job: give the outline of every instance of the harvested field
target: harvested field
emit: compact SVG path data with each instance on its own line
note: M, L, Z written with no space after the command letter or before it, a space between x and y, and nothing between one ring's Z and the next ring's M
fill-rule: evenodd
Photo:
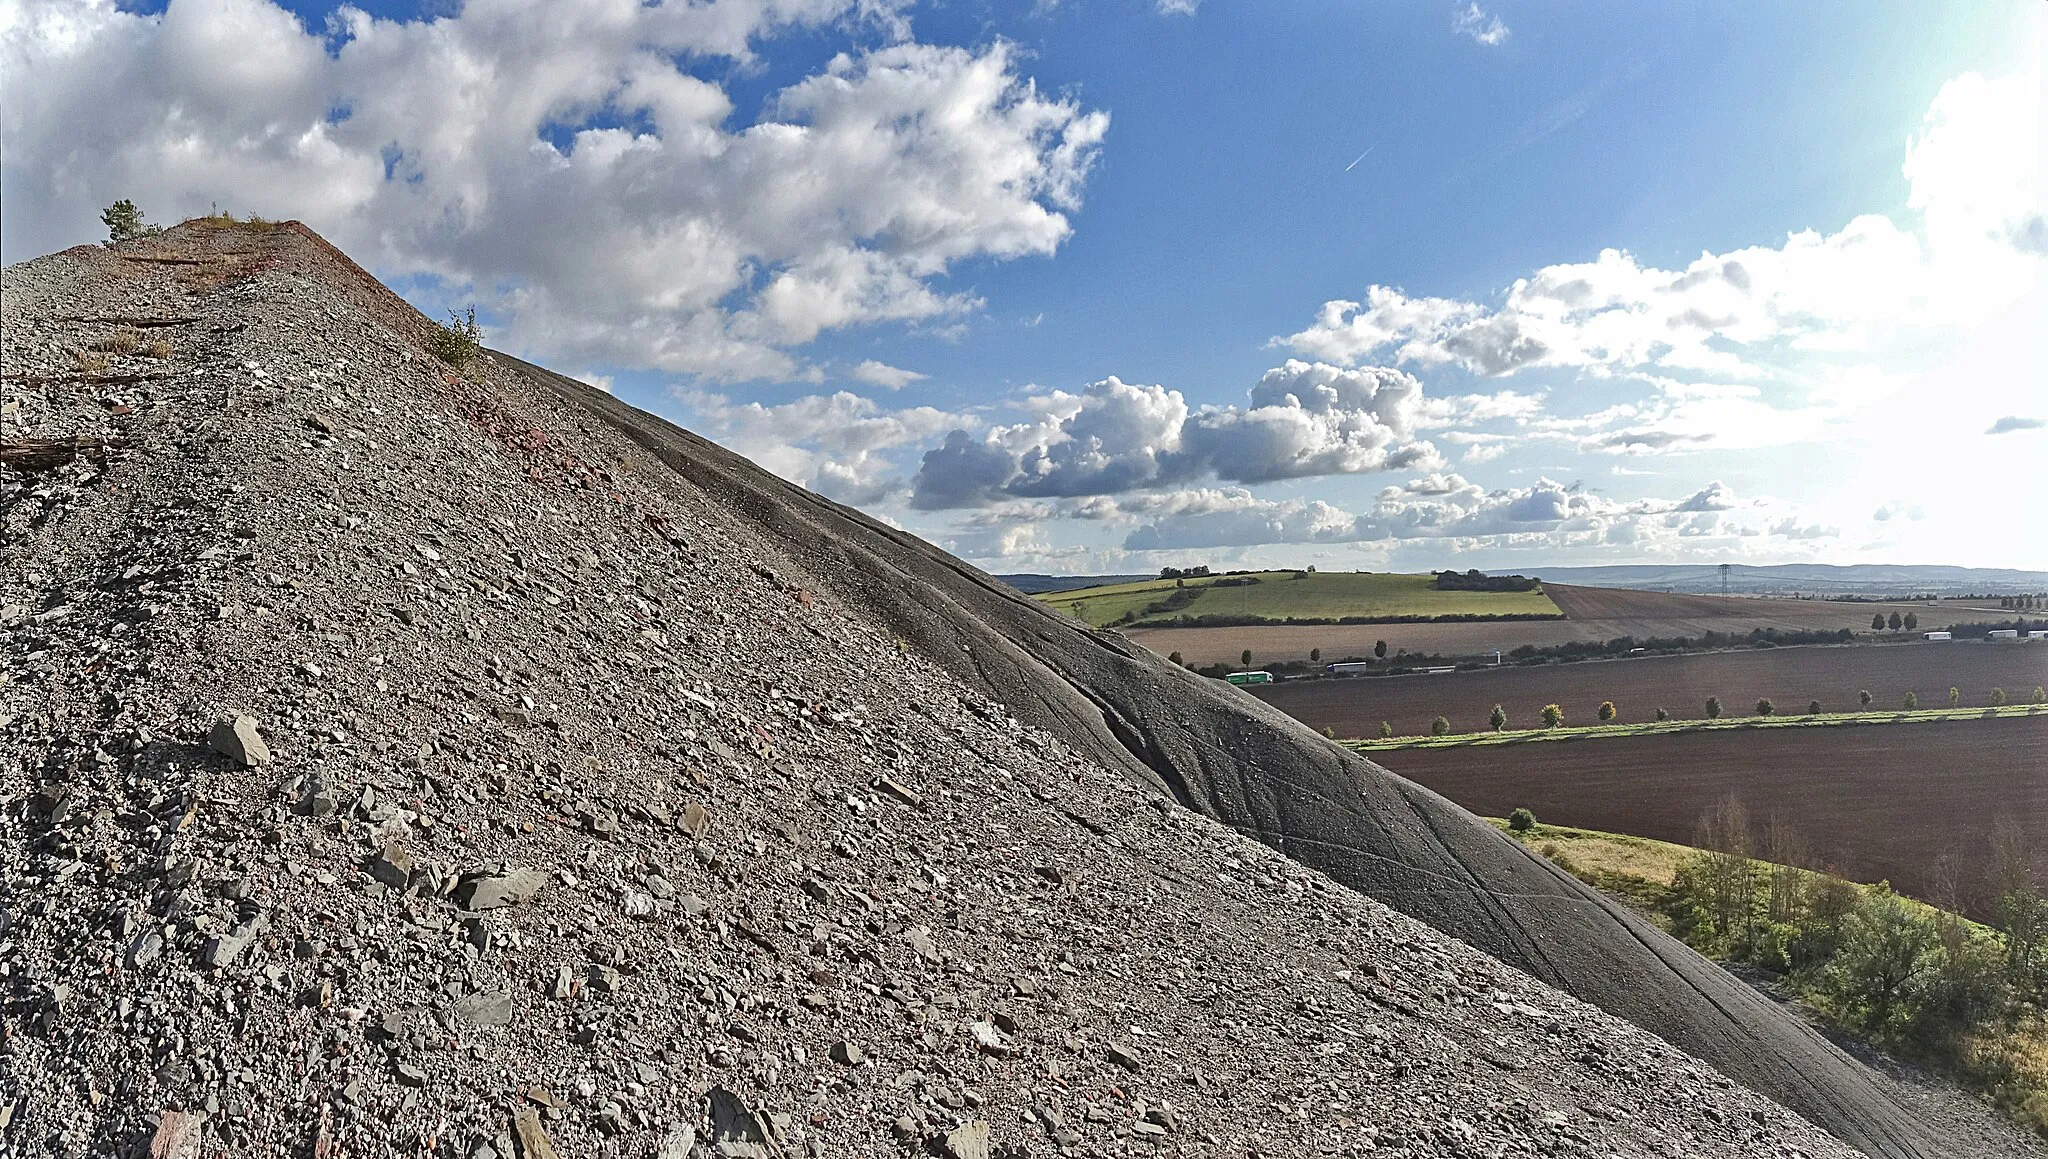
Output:
M2012 618L2015 612L1947 601L1932 607L1922 603L1857 603L1742 597L1717 597L1545 584L1543 591L1568 618L1562 621L1521 621L1472 623L1135 629L1126 633L1135 641L1162 655L1179 650L1191 664L1235 663L1244 649L1253 651L1255 664L1307 659L1311 649L1320 649L1324 660L1370 655L1375 641L1385 639L1390 649L1428 654L1471 655L1525 645L1549 646L1576 641L1606 641L1620 636L1653 637L1697 636L1709 631L1746 634L1757 627L1790 630L1844 629L1867 634L1872 614L1917 614L1923 631L1958 623Z
M1268 571L1173 580L1161 579L1041 594L1034 598L1095 627L1113 623L1128 615L1137 623L1168 623L1184 617L1253 616L1275 620L1359 617L1558 617L1561 611L1541 590L1496 592L1438 589L1427 574ZM1146 611L1177 599L1177 606Z
M1946 853L1958 853L1965 882L1977 880L1986 836L2001 816L2010 816L2036 833L2048 832L2048 717L1892 726L1701 733L1475 748L1375 752L1378 763L1444 794L1470 810L1495 817L1526 806L1542 821L1688 844L1701 812L1734 792L1758 819L1780 816L1801 834L1836 872L1861 882L1888 879L1902 892L1924 896L1937 861Z
M2011 703L2025 702L2035 686L2048 683L2048 647L2037 643L1960 642L1800 647L1590 661L1443 674L1305 680L1251 688L1247 691L1316 729L1332 728L1338 737L1373 737L1384 720L1400 735L1426 734L1435 715L1446 715L1457 733L1484 730L1493 704L1505 706L1512 728L1535 727L1544 704L1560 704L1568 724L1593 724L1601 701L1614 700L1620 722L1649 721L1661 705L1676 719L1703 719L1706 698L1719 697L1726 716L1749 715L1759 697L1772 700L1779 715L1803 713L1816 698L1832 713L1857 710L1859 689L1873 692L1873 708L1899 708L1904 692L1915 691L1923 708L1945 707L1948 687L1959 688L1964 706L1986 706L1992 687L2002 687Z

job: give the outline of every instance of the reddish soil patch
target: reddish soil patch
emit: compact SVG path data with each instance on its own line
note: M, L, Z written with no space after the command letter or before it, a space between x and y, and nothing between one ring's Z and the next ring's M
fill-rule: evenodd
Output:
M1968 891L1981 883L1987 836L2000 818L2009 816L2035 834L2048 833L2048 716L1915 724L1734 731L1377 752L1373 760L1483 815L1502 816L1517 807L1529 807L1541 821L1690 843L1700 814L1733 792L1758 820L1780 816L1838 872L1861 881L1890 880L1900 891L1924 896L1938 859L1954 855Z
M1320 649L1324 661L1370 654L1375 641L1385 639L1390 649L1427 654L1471 655L1497 649L1504 652L1525 644L1548 646L1574 641L1606 641L1620 636L1651 637L1699 636L1708 631L1745 634L1759 627L1784 630L1846 629L1867 635L1872 614L1916 614L1924 631L1954 623L2011 619L2016 612L1949 601L1932 607L1918 603L1874 604L1745 597L1717 597L1545 584L1543 589L1569 618L1562 621L1520 621L1469 623L1146 629L1129 631L1129 637L1163 656L1178 650L1192 664L1236 663L1243 649L1251 649L1256 664L1306 659L1311 649Z
M1649 721L1661 705L1676 719L1702 719L1707 697L1719 697L1726 716L1750 715L1759 697L1771 699L1779 715L1803 714L1813 699L1832 712L1858 710L1858 690L1870 690L1874 709L1897 709L1905 692L1917 693L1921 708L1946 707L1948 687L1958 687L1965 707L1984 707L1994 686L2003 688L2012 704L2026 702L2035 686L2048 683L2048 647L2040 643L1959 642L1783 648L1514 667L1445 674L1303 680L1246 690L1316 729L1332 728L1339 737L1376 737L1380 721L1390 722L1398 735L1425 735L1434 716L1447 715L1456 731L1484 730L1493 704L1505 706L1512 727L1537 727L1544 704L1560 704L1568 724L1594 724L1599 703L1614 700L1621 722Z

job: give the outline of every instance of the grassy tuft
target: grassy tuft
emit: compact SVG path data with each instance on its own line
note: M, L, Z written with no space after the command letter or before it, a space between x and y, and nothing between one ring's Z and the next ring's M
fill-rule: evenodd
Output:
M124 355L135 353L144 345L144 337L140 330L133 327L123 326L92 343L92 350Z

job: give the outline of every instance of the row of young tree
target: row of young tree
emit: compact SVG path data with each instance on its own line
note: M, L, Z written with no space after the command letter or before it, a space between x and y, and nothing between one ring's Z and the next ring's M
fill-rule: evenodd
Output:
M1697 850L1684 860L1662 906L1675 934L1709 955L1761 966L1787 976L1797 990L1845 1024L1883 1041L1964 1069L2031 1127L2048 1134L2048 1091L2013 1085L2016 1059L1985 1042L2016 1042L2021 1035L2039 1035L2048 993L2048 913L2038 836L2007 817L1990 834L1988 859L1973 883L1951 857L1932 867L1931 907L1902 899L1885 884L1865 889L1822 870L1813 849L1777 818L1757 825L1737 798L1731 797L1702 815L1695 839ZM1970 907L1993 922L1982 926L1959 915Z
M1539 714L1544 728L1557 730L1565 724L1565 710L1561 704L1544 704ZM1507 705L1496 704L1487 717L1487 728L1500 734L1507 730ZM1602 725L1612 724L1620 712L1613 700L1602 700L1593 713ZM1708 696L1704 709L1707 721L1718 721L1726 712L1719 696ZM1778 714L1778 707L1769 696L1759 696L1755 705L1756 717L1773 717ZM2003 688L1993 688L1984 701L1995 709L2011 700ZM1450 717L1439 717L1430 724L1430 731L1439 737L1451 734ZM1919 693L1909 692L1897 700L1903 710L1919 709ZM1963 688L1950 687L1947 699L1951 709L1961 709ZM1818 700L1807 700L1806 712L1807 717L1818 717L1828 709ZM1876 698L1867 687L1854 696L1863 709L1869 709ZM2031 704L2048 704L2048 689L2035 684ZM1669 721L1672 712L1658 705L1654 715L1657 721ZM1393 725L1380 720L1380 737L1394 736Z
M1555 703L1542 706L1539 714L1544 728L1560 728L1567 722L1563 708ZM1503 704L1494 704L1489 715L1488 728L1495 732L1506 731L1511 717ZM1615 702L1608 700L1600 703L1595 714L1600 723L1612 723L1618 718L1619 710ZM1708 697L1703 707L1705 719L1719 719L1725 714L1725 707L1719 697ZM1448 716L1440 715L1432 720L1431 735L1446 736L1454 730ZM2008 695L2002 687L1993 687L1986 697L1986 704L1994 708L2010 703ZM1778 710L1770 698L1758 698L1753 707L1754 716L1774 716ZM1914 710L1920 707L1917 693L1908 691L1900 699L1904 710ZM2031 704L2048 704L2048 689L2037 685L2031 692ZM1962 691L1952 685L1948 690L1949 705L1953 708L1962 708ZM1875 696L1868 690L1859 690L1859 707L1870 709ZM1820 715L1827 709L1818 699L1809 702L1806 709L1807 715ZM1654 719L1659 722L1670 721L1670 710L1660 706L1654 709ZM1382 721L1379 734L1384 739L1395 735L1391 723Z

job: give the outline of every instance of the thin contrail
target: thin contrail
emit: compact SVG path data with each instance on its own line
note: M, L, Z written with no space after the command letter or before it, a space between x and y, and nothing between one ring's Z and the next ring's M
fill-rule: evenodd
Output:
M1349 164L1345 168L1342 172L1348 172L1367 156L1377 145L1370 146Z

